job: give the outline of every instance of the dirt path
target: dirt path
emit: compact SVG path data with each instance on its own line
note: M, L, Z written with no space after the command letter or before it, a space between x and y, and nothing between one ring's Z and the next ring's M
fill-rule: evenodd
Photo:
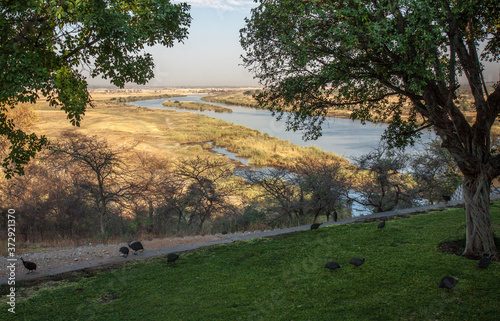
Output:
M90 244L85 246L70 248L63 248L45 251L38 251L18 255L17 258L22 257L26 261L36 262L37 266L37 272L63 266L69 267L74 266L76 270L82 262L89 262L108 258L119 257L119 248L128 244L121 243L119 244L109 244L105 245L101 244L95 245ZM172 248L180 246L206 242L242 235L243 233L231 234L221 235L223 234L200 236L177 237L149 240L140 240L146 251L153 251L168 248ZM5 277L9 274L7 257L0 256L0 277ZM27 272L22 265L21 261L17 261L17 273L21 275Z
M138 255L130 255L126 258L119 257L119 248L126 245L125 243L104 245L94 245L23 254L24 260L36 262L38 271L29 274L20 261L16 260L16 266L15 277L16 281L40 279L44 277L53 276L64 273L114 264L119 264L133 260L165 255L170 252L183 252L203 247L251 239L276 236L310 229L310 225L304 225L289 228L229 234L224 235L220 234L212 235L168 238L141 241L146 251ZM450 201L450 202L392 211L344 219L334 222L325 222L322 226L352 223L359 222L370 222L393 216L404 216L414 214L423 213L460 205L464 201ZM12 262L6 257L0 256L0 285L8 282L9 273L8 264ZM493 195L491 201L500 199L500 195Z

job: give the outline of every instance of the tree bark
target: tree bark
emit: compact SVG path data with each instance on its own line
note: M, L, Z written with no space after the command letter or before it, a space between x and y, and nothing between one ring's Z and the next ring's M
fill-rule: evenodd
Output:
M463 183L463 194L466 216L466 247L463 256L470 257L480 257L485 253L492 255L497 255L497 251L493 235L490 211L490 187L493 180L483 171L475 176L465 176Z
M101 211L99 216L100 222L100 233L104 235L105 233L104 219L104 215Z

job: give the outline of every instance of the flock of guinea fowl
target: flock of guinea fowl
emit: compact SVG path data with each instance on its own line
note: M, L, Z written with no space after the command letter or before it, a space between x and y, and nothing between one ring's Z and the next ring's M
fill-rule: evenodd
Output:
M442 288L451 290L457 285L459 280L458 278L454 278L450 276L443 276L437 288ZM478 263L478 269L486 269L491 263L491 256L485 253ZM332 270L332 271L343 267L338 262L334 261L330 261L326 263L325 268ZM365 261L365 256L361 259L356 257L350 259L349 263L353 265L354 267L358 267L362 265ZM386 220L382 220L384 221L379 222L377 227L380 229L384 228L386 224ZM321 223L315 223L311 225L311 230L318 229Z
M129 253L129 247L133 252L131 253L135 254L143 252L144 250L142 243L138 241L133 241L135 242L127 243L128 247L124 246L119 249L120 256L127 257ZM452 290L458 283L459 278L454 278L450 276L444 276L437 287ZM485 253L478 263L478 269L486 269L491 263L491 256ZM28 271L28 273L35 271L37 266L35 262L26 261L21 257L20 259L25 267ZM330 261L325 264L325 268L326 268L332 271L343 267L337 261ZM354 257L350 259L349 264L352 264L355 268L361 266L365 261L365 257L361 258ZM180 256L176 253L169 253L167 256L167 263L175 262ZM318 229L322 223L315 223L310 226L311 231L312 230ZM378 224L378 229L383 229L387 222L384 220Z

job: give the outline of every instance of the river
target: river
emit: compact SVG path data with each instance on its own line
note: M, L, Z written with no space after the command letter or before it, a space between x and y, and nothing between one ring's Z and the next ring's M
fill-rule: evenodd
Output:
M185 97L175 97L131 102L132 105L154 109L172 109L181 112L190 112L204 115L261 131L270 135L290 142L300 146L315 146L325 151L338 154L349 160L370 152L377 147L387 124L381 124L367 123L363 125L360 121L338 118L330 118L324 123L321 137L313 141L303 141L301 132L286 131L285 121L277 121L270 111L266 110L207 102L200 100L204 95L189 95ZM166 107L161 104L166 100L177 101L191 101L216 105L232 109L233 113L219 113L212 111L198 111L172 107ZM240 158L220 147L213 147L214 151L223 154L232 159L238 160L247 165L249 160ZM353 216L372 213L370 209L355 203L352 209ZM436 136L430 131L426 131L420 140L424 143L428 142ZM356 196L354 190L351 196Z
M166 100L177 101L191 101L203 103L208 103L200 99L206 95L189 95L185 97L178 97L138 101L130 103L137 106L155 109L173 109L182 112L191 112L204 115L236 124L245 126L284 140L288 140L292 143L301 146L315 146L325 151L335 153L347 159L352 160L352 158L368 153L378 146L382 134L387 127L387 124L376 124L367 122L364 126L360 121L340 118L329 118L323 125L322 135L319 139L311 141L306 141L302 140L303 132L286 131L285 121L277 121L270 111L252 108L236 106L231 106L218 103L209 103L214 105L226 107L232 109L233 113L219 113L212 111L196 111L179 108L162 106L162 102ZM424 143L429 141L435 136L431 131L426 131L421 139Z

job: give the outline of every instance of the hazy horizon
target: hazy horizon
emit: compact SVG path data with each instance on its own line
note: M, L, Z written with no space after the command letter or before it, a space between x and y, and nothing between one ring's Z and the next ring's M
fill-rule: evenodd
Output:
M173 87L184 88L260 87L258 82L249 71L242 66L241 56L244 52L239 43L239 30L245 26L244 18L251 15L250 10L258 4L250 0L195 0L177 1L171 2L185 2L191 5L190 13L193 19L189 31L188 39L183 43L176 43L171 49L160 46L148 47L145 51L152 54L155 66L154 71L155 77L145 85L127 84L126 88L144 87L163 88ZM484 74L485 82L495 82L499 80L499 63L487 63ZM89 87L107 87L116 88L106 80L95 78L88 78Z

